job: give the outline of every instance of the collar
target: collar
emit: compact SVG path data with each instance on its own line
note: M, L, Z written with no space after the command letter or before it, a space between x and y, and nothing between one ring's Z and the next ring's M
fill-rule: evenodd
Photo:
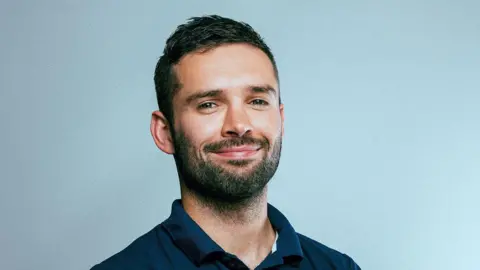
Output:
M225 251L208 236L189 215L185 211L179 198L172 203L172 209L170 217L161 224L161 225L168 233L175 244L198 266L208 260L225 254ZM276 249L275 253L282 258L284 262L298 262L303 259L303 254L298 236L294 229L283 214L272 205L268 204L268 217L273 227L278 232L278 239L276 242Z

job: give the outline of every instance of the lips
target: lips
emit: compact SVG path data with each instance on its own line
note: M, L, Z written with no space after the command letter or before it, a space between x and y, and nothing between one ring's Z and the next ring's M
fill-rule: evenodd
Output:
M224 148L217 151L213 151L216 153L225 153L238 152L242 152L255 151L259 149L261 147L255 146L239 146L241 147L236 147Z
M247 158L252 156L257 153L260 148L261 147L255 146L241 146L237 147L233 147L225 148L212 152L219 156L229 158Z

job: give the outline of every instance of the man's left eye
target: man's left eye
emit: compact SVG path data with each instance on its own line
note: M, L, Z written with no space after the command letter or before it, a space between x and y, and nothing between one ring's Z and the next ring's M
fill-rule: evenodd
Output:
M268 105L268 102L264 101L266 100L258 99L254 99L256 100L252 100L251 103L254 105Z

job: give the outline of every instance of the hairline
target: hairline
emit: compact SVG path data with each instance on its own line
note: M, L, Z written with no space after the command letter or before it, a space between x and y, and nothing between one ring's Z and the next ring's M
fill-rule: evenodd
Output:
M279 104L281 104L280 93L280 82L279 78L278 69L274 60L270 58L270 56L261 48L249 42L226 42L218 44L210 45L205 45L198 48L183 55L176 62L172 62L169 68L171 77L173 82L171 96L172 118L173 116L173 100L177 93L181 90L183 85L179 80L177 74L176 67L186 56L196 54L203 54L223 46L233 45L237 44L246 45L261 51L268 58L274 73L275 78L278 86L278 90Z

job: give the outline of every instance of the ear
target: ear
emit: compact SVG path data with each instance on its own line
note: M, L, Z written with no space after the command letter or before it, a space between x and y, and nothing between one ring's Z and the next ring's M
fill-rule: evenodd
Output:
M152 114L150 130L155 143L159 149L168 154L174 154L174 145L172 137L172 132L170 129L169 123L162 112L158 111L154 111Z
M283 138L284 135L284 104L280 104L279 108L281 117L281 134Z

